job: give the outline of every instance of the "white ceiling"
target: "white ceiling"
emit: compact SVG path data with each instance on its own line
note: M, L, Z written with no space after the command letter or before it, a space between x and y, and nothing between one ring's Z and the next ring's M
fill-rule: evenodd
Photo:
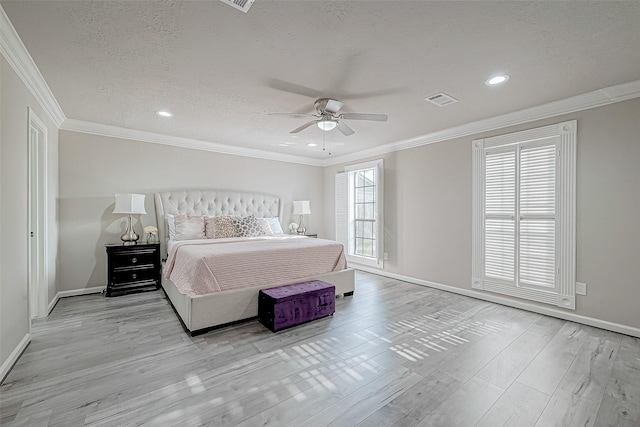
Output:
M335 156L369 149L611 86L640 79L640 1L511 2L355 1L286 1L256 0L247 15L219 1L31 1L0 1L67 118L235 146L324 159L329 155L322 151L323 136ZM387 113L389 122L347 121L356 133L346 138L336 130L326 133L313 126L295 136L288 132L309 120L300 117L268 116L269 112L311 112L316 97L333 97L346 103L342 112ZM460 101L443 109L424 101L424 97L443 91ZM500 87L488 87L483 82L496 73L509 73L511 79ZM176 117L162 120L154 111L168 108Z

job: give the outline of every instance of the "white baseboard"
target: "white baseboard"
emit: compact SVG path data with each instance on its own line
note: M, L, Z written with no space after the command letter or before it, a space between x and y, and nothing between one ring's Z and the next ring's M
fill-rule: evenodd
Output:
M0 367L0 384L3 383L5 378L13 366L17 361L30 342L31 340L31 336L28 332L12 352L7 359Z
M423 286L434 288L478 299L496 303L533 312L587 325L620 333L640 338L640 328L630 326L563 311L555 308L541 306L500 296L494 294L481 292L470 289L466 289L401 275L380 270L361 266L351 266L355 269Z
M59 300L61 298L73 296L85 295L90 294L99 293L103 292L106 286L100 286L98 287L86 288L82 289L63 291L59 291L52 300L49 305L47 315L49 315Z

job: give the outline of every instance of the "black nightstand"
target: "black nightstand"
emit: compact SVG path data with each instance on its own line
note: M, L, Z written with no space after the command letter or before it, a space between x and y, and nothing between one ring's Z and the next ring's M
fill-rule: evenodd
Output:
M122 244L105 244L108 259L107 268L107 281L106 296L109 297L154 290L160 288L161 273L160 246L160 243L140 244L126 246Z

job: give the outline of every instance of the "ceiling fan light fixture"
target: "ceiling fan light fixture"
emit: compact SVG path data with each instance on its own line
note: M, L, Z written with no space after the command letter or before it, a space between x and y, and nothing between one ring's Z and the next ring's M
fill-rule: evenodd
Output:
M333 120L321 120L317 122L317 126L322 130L324 131L328 131L332 130L337 126L337 122Z

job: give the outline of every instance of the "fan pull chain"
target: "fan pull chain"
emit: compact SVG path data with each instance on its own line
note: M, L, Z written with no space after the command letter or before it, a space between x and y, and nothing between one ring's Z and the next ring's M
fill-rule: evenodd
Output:
M322 132L323 138L323 151L326 151L325 147L326 133L325 131Z
M327 131L323 131L323 151L327 152L326 137ZM329 142L328 149L328 155L331 155L331 147Z

